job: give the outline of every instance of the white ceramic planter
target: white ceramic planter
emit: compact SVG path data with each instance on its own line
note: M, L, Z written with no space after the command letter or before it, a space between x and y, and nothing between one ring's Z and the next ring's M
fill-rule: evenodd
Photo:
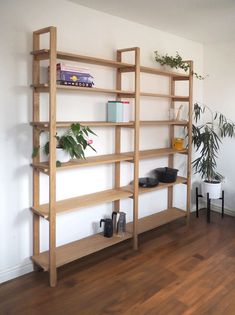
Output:
M68 153L62 149L60 148L56 148L56 160L62 162L60 163L65 163L70 161L70 157L69 153Z
M222 186L221 182L219 183L210 183L204 181L201 183L202 193L202 194L205 198L206 197L208 192L209 194L210 199L217 199L221 198L222 192Z

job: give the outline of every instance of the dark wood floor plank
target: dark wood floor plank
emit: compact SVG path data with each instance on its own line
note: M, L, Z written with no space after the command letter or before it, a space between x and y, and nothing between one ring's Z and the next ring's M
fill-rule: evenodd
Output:
M212 213L211 224L207 224L205 211L201 211L199 220L193 215L190 222L187 226L184 219L180 219L150 232L141 235L139 251L135 252L131 249L131 242L127 241L60 268L58 286L54 288L49 288L47 274L42 272L35 272L0 285L0 315L7 315L55 315L69 314L90 315L197 315L235 315L235 218L226 216L222 221L218 213Z

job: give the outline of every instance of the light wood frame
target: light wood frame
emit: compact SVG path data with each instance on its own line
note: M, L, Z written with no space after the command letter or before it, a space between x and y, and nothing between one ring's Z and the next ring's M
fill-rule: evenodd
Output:
M193 84L193 61L187 61L190 67L189 75L161 70L140 65L140 48L136 47L117 50L116 61L61 52L57 52L57 41L56 28L52 26L33 32L33 39L33 120L31 124L33 128L33 147L39 147L40 133L43 129L49 132L50 152L49 163L41 163L39 156L33 158L33 205L31 209L33 213L33 259L35 270L38 265L50 273L50 286L54 287L57 283L57 268L64 264L122 241L132 238L133 242L133 249L138 250L138 234L184 216L185 212L173 206L173 186L177 184L187 184L186 210L187 218L189 218L190 212L191 169L192 131L192 106ZM134 98L134 121L126 123L90 122L83 123L92 126L115 127L115 152L112 154L90 158L84 161L76 161L66 164L61 168L79 167L109 163L115 163L114 189L56 202L56 127L67 128L72 122L56 122L56 94L60 89L72 90L80 92L87 91L95 93L105 93L115 94L118 101L124 98ZM127 232L123 238L115 237L108 242L99 234L56 248L56 216L58 212L68 211L106 202L113 202L114 211L120 211L120 200L125 198L133 198L133 221L127 225ZM56 84L56 68L57 58L68 60L78 61L116 68L116 89L111 90L98 88L87 89L78 87L60 86ZM161 156L168 156L168 167L174 167L174 155L177 153L187 154L188 158L187 167L187 178L179 177L175 183L161 184L155 188L141 190L138 185L139 171L139 160ZM140 151L139 144L140 127L150 125L169 125L169 138L171 143L174 136L174 126L187 126L189 147L179 152L169 148ZM140 121L140 97L153 97L169 99L170 107L174 108L174 101L189 102L189 116L188 121ZM138 203L139 195L146 192L168 188L168 208L160 213L145 217L141 219L138 218ZM140 77L141 72L169 77L169 94L140 92ZM134 128L134 152L121 153L121 128ZM40 253L40 217L46 218L49 222L49 251ZM133 185L121 186L121 165L123 161L133 162ZM45 205L40 205L40 171L49 176L49 203ZM43 91L49 93L49 122L40 122L40 95ZM134 72L135 82L134 91L122 91L122 74L126 72ZM49 82L45 84L40 83L40 60L49 60L50 71ZM189 96L175 96L175 82L185 80L189 82ZM49 32L49 49L40 49L40 36ZM134 64L122 63L122 55L127 52L134 52Z

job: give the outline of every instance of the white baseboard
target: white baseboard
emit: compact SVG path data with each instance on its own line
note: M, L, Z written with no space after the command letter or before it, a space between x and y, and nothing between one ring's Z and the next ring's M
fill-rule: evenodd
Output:
M211 210L221 213L221 207L212 203L211 204ZM235 212L229 209L225 208L224 209L224 213L230 216L235 216Z
M216 212L221 213L221 206L219 206L216 204L211 203L211 210L215 211ZM229 210L231 209L224 208L224 213L227 215L231 216L235 216L235 211ZM207 206L206 201L202 201L201 203L200 201L200 206L203 206L205 209Z
M24 264L13 266L15 267L8 268L2 271L0 271L0 283L2 283L12 279L16 278L25 274L33 271L33 265L30 259L29 259L25 261Z

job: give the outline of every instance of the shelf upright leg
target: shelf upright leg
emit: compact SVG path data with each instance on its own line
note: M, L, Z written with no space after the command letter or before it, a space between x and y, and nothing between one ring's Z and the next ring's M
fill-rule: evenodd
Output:
M134 119L135 117L134 130L134 184L133 207L133 246L134 250L138 250L138 212L139 190L139 137L140 131L139 133L140 125L139 121L140 117L140 48L136 47L135 50L135 114Z
M193 99L193 61L188 61L189 65L189 100L188 119L188 151L187 170L187 200L186 204L187 204L186 208L187 212L187 219L188 221L190 217L191 201L191 181L192 167L191 163L192 159L192 119Z
M33 255L38 255L40 252L40 218L37 214L33 213ZM39 206L40 192L40 183L39 185L40 176L39 171L33 167L33 207L36 208ZM33 89L33 122L38 122L40 119L40 94ZM33 60L33 84L40 84L40 62L34 55ZM40 133L39 129L33 126L33 148L39 148ZM40 50L40 45L39 34L33 32L33 50ZM39 155L33 158L33 163L38 163L40 159ZM34 270L39 269L34 263Z
M50 153L49 160L49 264L50 282L50 286L52 287L56 286L57 281L56 258L56 36L56 27L50 27L50 43L49 64L50 68L49 89L49 120L50 124L49 131L49 149Z
M120 126L116 126L115 129L115 153L118 154L121 152L121 128ZM120 162L116 162L115 165L115 188L119 188L120 186L120 177L121 167ZM116 88L117 90L121 90L121 72L119 68L117 69L116 78ZM118 212L119 210L120 212L120 200L118 200L114 202L114 211ZM121 52L117 50L117 54L116 58L118 62L121 62ZM121 99L118 94L117 96L117 100L121 100Z
M173 186L168 188L168 209L172 208L173 206ZM170 81L170 85L169 94L171 95L175 95L175 82L171 76ZM172 142L174 137L174 127L175 126L171 125L169 127L169 133L170 147L172 146ZM174 166L174 156L173 154L168 156L168 167L173 168ZM170 105L170 109L174 109L175 107L174 101L172 98Z
M136 47L125 49L117 50L117 60L121 62L121 54L125 52L135 52L135 96L134 98L135 102L134 113L135 111L134 118L134 169L133 192L133 249L136 250L138 249L138 203L139 187L138 183L139 175L139 129L140 95L140 48ZM120 73L117 73L117 88L121 88L121 73L126 71L118 69ZM116 139L121 136L116 133ZM115 179L120 181L120 177Z

